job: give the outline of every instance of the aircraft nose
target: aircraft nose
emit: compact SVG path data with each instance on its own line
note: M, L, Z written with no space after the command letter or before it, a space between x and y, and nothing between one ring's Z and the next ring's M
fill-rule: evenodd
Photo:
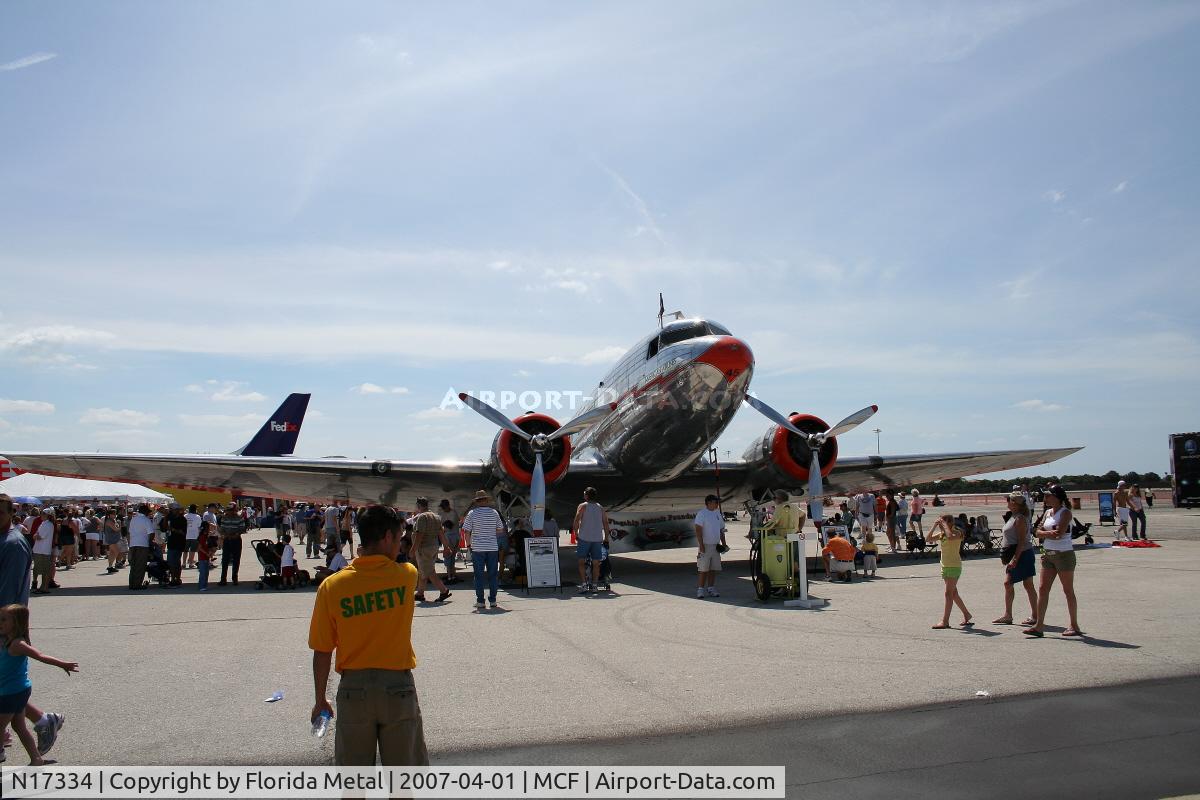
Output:
M754 362L753 353L746 343L732 336L721 336L709 348L696 359L696 363L707 363L716 368L728 382L733 382L747 370L753 367Z

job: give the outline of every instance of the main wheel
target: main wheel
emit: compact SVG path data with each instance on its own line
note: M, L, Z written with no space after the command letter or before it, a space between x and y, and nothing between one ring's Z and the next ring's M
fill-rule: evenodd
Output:
M754 579L754 583L756 594L759 600L765 602L770 598L772 591L771 583L769 577L764 574L760 574Z

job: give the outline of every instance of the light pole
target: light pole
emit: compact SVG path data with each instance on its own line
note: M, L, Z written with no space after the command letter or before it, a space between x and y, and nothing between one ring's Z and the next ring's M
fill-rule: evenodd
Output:
M872 431L876 434L877 440L877 455L881 455L880 446L880 437L881 429L877 428Z

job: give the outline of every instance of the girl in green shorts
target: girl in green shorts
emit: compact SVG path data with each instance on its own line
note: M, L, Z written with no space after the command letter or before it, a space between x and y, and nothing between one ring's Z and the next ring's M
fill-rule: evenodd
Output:
M953 514L942 514L928 537L930 541L940 541L941 569L945 586L943 615L940 622L932 626L933 629L946 629L950 627L949 622L952 606L957 604L963 615L963 621L959 627L969 627L973 625L971 615L957 590L957 584L962 572L961 547L964 534L954 523Z

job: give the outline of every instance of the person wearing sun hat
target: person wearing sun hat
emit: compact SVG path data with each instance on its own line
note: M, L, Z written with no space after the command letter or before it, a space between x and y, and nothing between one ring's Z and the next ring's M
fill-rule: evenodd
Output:
M498 535L506 531L505 523L497 510L491 506L491 497L485 490L478 490L472 507L463 521L461 529L463 544L471 551L476 599L475 607L480 610L484 609L484 574L486 570L488 585L488 604L493 609L498 608L497 598L498 586L498 558L499 554Z

